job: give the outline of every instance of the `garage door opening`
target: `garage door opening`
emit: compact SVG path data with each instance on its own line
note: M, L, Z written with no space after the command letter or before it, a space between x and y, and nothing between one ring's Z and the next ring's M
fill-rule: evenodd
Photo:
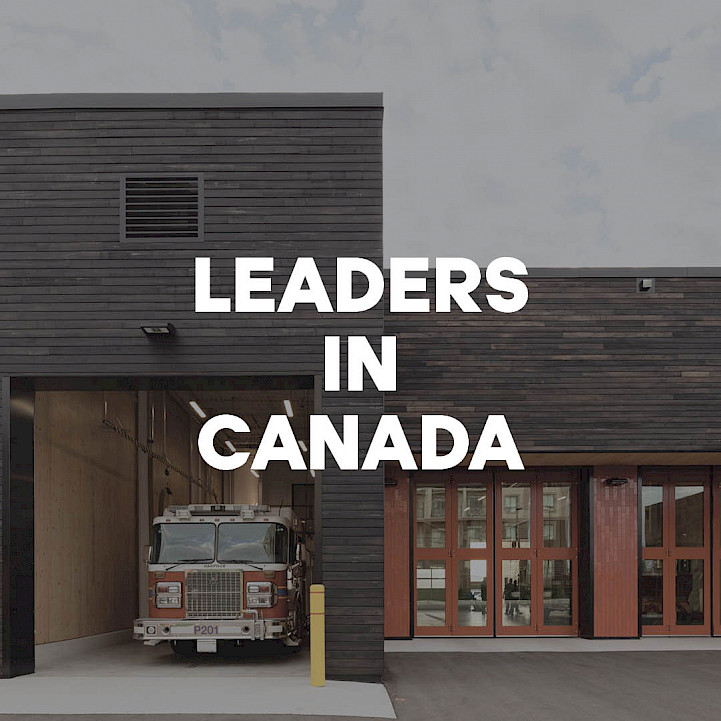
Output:
M270 415L287 414L297 440L307 447L309 418L315 407L314 378L305 376L285 377L266 376L249 378L77 379L37 379L32 383L35 541L35 642L39 673L56 673L59 662L67 672L82 655L90 654L80 666L86 676L88 657L117 674L132 667L177 670L177 661L168 642L151 648L131 639L133 620L148 617L148 607L158 603L158 587L146 564L154 540L153 519L176 517L169 507L189 508L193 518L204 509L212 509L210 521L239 521L242 508L293 518L298 536L280 530L276 535L286 547L273 559L293 564L298 537L303 537L302 565L310 583L315 563L316 476L309 471L292 471L283 463L272 463L263 471L251 471L249 462L235 471L219 471L206 464L197 450L197 434L206 418L225 413L241 416L250 427L250 434L220 433L216 439L216 449L227 454L233 449L254 453ZM305 653L275 653L268 643L248 640L214 645L230 659L193 654L193 662L243 664L298 674L300 662L305 669ZM263 573L264 564L254 557L249 567L233 573L242 579L243 605L248 601L245 579ZM270 602L284 602L286 573L277 572L266 585L274 590ZM171 598L174 617L185 613L185 571L194 569L181 564L183 592ZM246 616L264 617L262 609ZM222 510L232 515L216 519ZM231 573L219 577L225 583Z

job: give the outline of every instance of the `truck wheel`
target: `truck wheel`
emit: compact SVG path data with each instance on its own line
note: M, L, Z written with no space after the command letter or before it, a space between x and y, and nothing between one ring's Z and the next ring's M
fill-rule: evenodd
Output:
M187 658L195 656L195 643L191 640L182 640L178 641L176 640L170 642L171 648L176 655L180 657Z

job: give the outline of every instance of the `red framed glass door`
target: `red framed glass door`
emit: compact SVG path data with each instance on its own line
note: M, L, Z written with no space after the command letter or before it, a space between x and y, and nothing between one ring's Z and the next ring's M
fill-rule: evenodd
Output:
M524 473L503 471L496 473L495 503L496 509L495 555L496 559L496 635L577 635L578 631L578 551L577 503L578 477L576 470L546 469Z
M671 468L644 468L641 473L642 539L642 553L640 587L640 604L643 635L707 635L711 634L710 533L710 473L706 468Z
M415 475L414 570L414 621L416 635L493 635L493 598L492 585L493 551L492 474L488 472L420 473Z

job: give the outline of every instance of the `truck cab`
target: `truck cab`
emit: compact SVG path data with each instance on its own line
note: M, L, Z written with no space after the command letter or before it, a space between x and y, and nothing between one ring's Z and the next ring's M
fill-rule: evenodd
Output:
M150 645L168 641L176 653L215 652L221 647L240 646L250 641L277 640L289 646L299 646L307 630L307 594L310 567L306 536L297 517L288 509L232 504L169 506L162 516L154 518L152 542L147 553L148 616L134 620L134 638Z

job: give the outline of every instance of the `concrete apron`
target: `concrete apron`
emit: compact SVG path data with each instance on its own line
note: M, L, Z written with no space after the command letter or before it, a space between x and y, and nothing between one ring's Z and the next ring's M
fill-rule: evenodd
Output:
M136 642L127 642L127 633L118 633L37 647L37 672L32 675L0 680L0 714L293 714L396 718L385 687L381 684L329 681L321 688L311 687L308 654L302 652L286 656L226 659L210 655L189 660L176 659L167 645L148 647Z
M663 637L658 636L635 639L590 639L554 637L538 638L523 637L489 638L453 637L416 638L409 640L386 640L384 647L386 653L499 653L520 652L567 653L572 652L587 653L591 652L652 651L721 651L721 637Z

